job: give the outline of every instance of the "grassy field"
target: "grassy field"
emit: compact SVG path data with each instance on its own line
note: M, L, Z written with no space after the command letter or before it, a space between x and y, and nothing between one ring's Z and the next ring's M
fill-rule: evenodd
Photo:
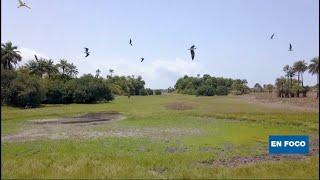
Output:
M164 95L160 96L121 97L117 97L113 102L102 104L94 104L48 105L35 109L21 109L9 107L2 107L1 134L2 138L20 133L26 137L13 141L2 139L1 148L2 161L1 162L2 178L148 178L290 178L319 178L318 170L319 166L318 139L319 113L285 108L274 108L253 103L237 97L198 97L183 95ZM309 135L314 145L315 153L308 156L281 157L271 158L267 155L268 135L293 134ZM30 120L55 118L78 115L95 112L107 112L109 111L120 112L125 118L116 121L94 125L89 124L50 128L43 126L30 125ZM42 132L41 136L28 140L28 136L35 132ZM65 133L57 138L52 138L54 133Z

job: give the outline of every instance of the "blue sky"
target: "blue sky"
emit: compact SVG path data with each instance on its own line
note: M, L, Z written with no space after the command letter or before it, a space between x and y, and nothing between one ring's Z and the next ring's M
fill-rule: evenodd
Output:
M147 87L156 88L166 88L173 85L178 78L184 75L209 74L213 76L247 79L251 87L256 83L274 83L275 78L283 75L282 67L297 60L308 60L319 55L319 0L227 0L110 0L24 0L33 9L17 9L18 2L14 0L2 0L2 13L1 36L2 42L11 41L21 49L24 63L35 54L52 59L56 62L63 57L78 66L80 73L94 73L99 67L104 77L110 68L115 69L115 74L122 75L142 75ZM187 50L193 43L197 46L195 61L191 61L190 55ZM315 84L316 78L306 73L304 78L307 84ZM83 47L90 47L91 55L86 59L84 58ZM294 51L288 52L288 43L292 43ZM128 43L130 36L133 40L134 47L130 47ZM269 39L272 33L276 33L274 41ZM144 57L145 61L140 64L140 57Z

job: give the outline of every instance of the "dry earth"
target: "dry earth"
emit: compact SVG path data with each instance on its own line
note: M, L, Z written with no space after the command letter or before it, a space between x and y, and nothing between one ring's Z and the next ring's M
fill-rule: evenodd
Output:
M121 120L125 118L125 117L118 113L114 112L108 112L104 113L92 113L81 116L64 118L57 119L37 120L32 120L25 122L22 128L22 131L15 134L11 134L0 137L3 142L31 141L42 139L66 139L73 138L80 139L78 138L84 139L104 137L148 137L154 139L175 137L176 136L183 136L195 134L199 134L202 132L198 129L194 128L142 128L120 127L112 126L113 122Z
M265 106L273 108L281 108L297 110L311 111L315 111L318 112L319 110L319 101L314 94L310 94L309 93L307 97L293 98L280 98L274 93L250 93L250 94L239 96L242 99L249 101L249 102L258 103Z

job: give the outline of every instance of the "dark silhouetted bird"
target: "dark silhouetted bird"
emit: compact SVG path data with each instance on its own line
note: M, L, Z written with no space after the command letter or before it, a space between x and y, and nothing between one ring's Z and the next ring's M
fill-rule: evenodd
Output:
M142 58L141 56L141 62L145 61L144 60L143 56Z
M273 39L275 34L273 33L270 38L271 39Z
M289 45L289 50L287 51L293 51L291 43Z
M23 7L25 7L31 9L30 7L26 5L26 3L21 0L18 0L19 4L18 8Z
M34 54L36 61L38 61L38 57L35 55Z
M132 39L130 37L129 43L132 47Z
M85 55L86 53L85 57L88 57L90 55L89 50L88 48L84 47L85 51Z
M191 49L187 49L190 50L192 60L194 60L195 53L194 50L196 49L195 45L193 45L189 48Z

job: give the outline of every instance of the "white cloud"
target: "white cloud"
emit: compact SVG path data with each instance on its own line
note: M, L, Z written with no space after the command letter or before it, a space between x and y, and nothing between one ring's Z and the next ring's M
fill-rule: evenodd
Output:
M201 66L201 65L194 61L185 60L178 58L172 60L162 59L150 60L147 59L142 63L138 60L134 62L125 59L121 59L112 61L105 61L104 63L98 64L99 61L91 61L93 60L83 62L78 66L79 72L84 73L90 73L94 74L96 69L100 69L104 78L108 73L108 69L114 69L114 74L119 75L134 75L136 76L141 75L146 83L146 87L157 88L166 88L170 86L174 86L176 80L184 75L192 75L194 76L199 73L204 71L205 68Z
M154 59L156 60L149 59L145 59L145 61L141 63L139 59L134 61L122 58L117 60L106 60L102 61L97 59L90 58L86 59L80 58L75 58L75 61L69 61L75 64L78 68L80 75L87 73L95 74L96 69L100 69L102 73L101 74L104 78L109 73L109 69L114 69L114 74L127 76L130 75L134 75L136 76L141 75L143 79L146 83L145 87L156 88L166 88L170 86L174 86L177 79L185 75L190 75L195 76L199 73L206 72L204 67L195 61L185 60L180 58L172 59ZM32 49L26 48L19 48L20 53L21 51L22 61L18 64L20 65L24 64L31 59L34 59L34 55L44 58L49 59L49 56L44 53ZM54 59L56 64L58 62Z
M29 60L34 59L34 55L37 55L37 57L45 58L48 59L49 57L45 54L32 49L26 48L21 48L17 49L20 51L20 54L22 58L22 61L18 64L20 65L24 64L29 61Z

